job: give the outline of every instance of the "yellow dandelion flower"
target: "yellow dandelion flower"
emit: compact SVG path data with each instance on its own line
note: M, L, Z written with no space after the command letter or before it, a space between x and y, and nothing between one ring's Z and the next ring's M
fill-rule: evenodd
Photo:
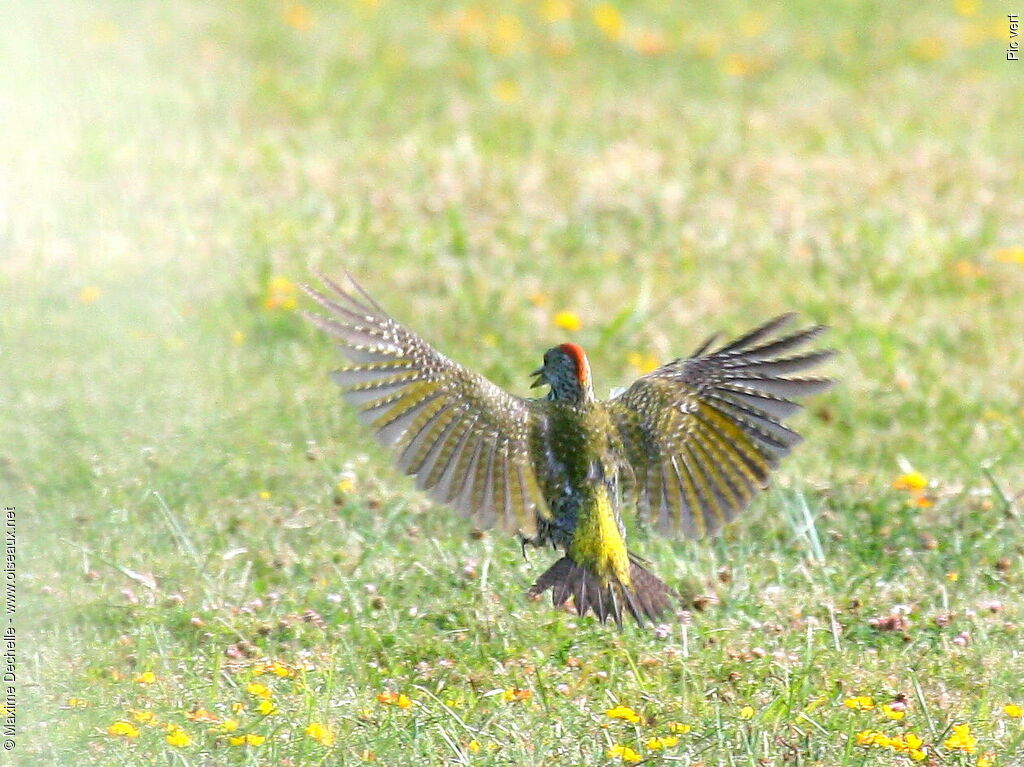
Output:
M903 474L893 481L892 486L893 489L911 492L920 492L927 488L928 480L926 476L920 472L915 471L909 473Z
M739 717L744 720L750 720L755 714L754 708L748 705L742 708L739 713Z
M679 742L679 738L675 736L653 737L646 741L645 745L648 750L657 750L669 748L676 746Z
M767 59L738 53L732 53L725 56L722 61L722 68L725 73L731 77L742 78L759 74L765 71L769 68L769 63Z
M226 719L217 726L209 729L212 732L224 734L234 732L239 728L239 723L237 719L229 718Z
M93 303L101 296L101 290L94 286L86 286L81 289L78 296L80 302L87 304Z
M134 682L141 684L152 684L156 682L156 677L153 671L145 671L135 676Z
M207 723L216 723L220 721L220 717L208 710L203 708L197 708L191 711L190 711L185 714L186 718L191 721Z
M231 711L234 713L239 713L244 710L245 707L243 703L239 702L236 702L231 704Z
M953 5L956 13L961 16L968 17L976 15L979 9L980 4L979 0L954 0Z
M492 88L491 93L492 97L497 101L508 104L518 101L521 95L521 91L519 86L515 81L504 79L496 82Z
M582 327L582 322L580 318L575 312L564 310L555 314L553 318L553 324L560 329L570 332L578 332Z
M906 713L903 708L895 708L889 704L883 704L880 709L884 716L891 720L898 721L903 719Z
M505 13L498 16L491 31L490 40L492 48L499 54L508 54L517 48L523 37L523 30L522 23L517 16Z
M898 736L894 738L877 731L874 745L884 748L889 748L898 751L906 749L906 745L901 736Z
M677 734L684 734L689 733L692 729L692 725L672 721L667 723L667 727L670 732Z
M1017 704L1009 703L1002 708L1005 715L1011 718L1018 719L1022 718L1024 715L1024 708Z
M743 37L752 38L761 36L769 29L769 23L767 17L762 12L744 13L739 26L739 32Z
M935 36L923 38L918 40L911 46L910 51L911 55L919 60L929 62L936 61L945 57L947 50L946 41L940 37Z
M256 747L261 745L265 742L266 738L265 736L253 734L244 734L246 735L234 736L228 739L231 746L241 746L243 745Z
M873 699L869 696L856 696L844 700L844 706L854 710L869 710L874 709L875 705Z
M923 739L911 732L905 734L903 737L903 741L908 749L919 749L923 744Z
M292 668L285 665L275 660L270 666L269 671L280 678L289 678L296 675L296 671Z
M953 725L953 732L943 743L944 747L951 750L960 750L966 753L972 754L976 751L977 742L976 738L970 733L970 728L968 724Z
M877 737L883 734L873 730L864 730L856 733L856 743L860 746L867 746L876 745Z
M148 725L156 724L156 717L154 713L150 711L133 709L128 712L137 723Z
M608 2L603 2L594 7L593 14L593 22L600 32L607 38L614 41L619 40L622 36L625 24L622 15L616 6Z
M605 715L609 718L614 719L622 719L631 723L639 723L641 718L632 708L622 705L618 705L605 711Z
M236 330L231 335L231 340L233 344L238 345L243 344L245 340L245 336L244 332Z
M272 695L272 691L266 686L257 682L250 682L246 688L247 693L255 697L270 698Z
M532 692L529 690L514 688L508 688L503 693L503 700L506 702L520 702L528 700L532 697Z
M927 755L924 750L915 748L908 751L909 756L915 761L921 761L925 759Z
M89 705L88 701L80 698L74 697L69 697L67 700L67 706L74 708L83 708Z
M269 310L280 309L288 311L296 310L298 303L298 289L295 283L283 276L274 276L268 282L263 307Z
M261 700L257 707L257 712L264 716L274 715L278 710L275 704L270 700Z
M539 17L546 23L552 24L567 20L571 18L573 14L573 9L571 3L566 0L544 0L540 4L537 11Z
M907 754L923 745L923 741L919 737L912 733L890 737L886 736L881 733L877 733L874 745L881 747L887 747L899 753Z
M1024 264L1024 246L1007 247L1000 248L995 251L995 257L997 261L1004 263L1011 263Z
M641 761L641 756L635 751L627 746L619 745L614 745L606 751L608 758L618 758L625 763L637 763Z
M328 726L318 722L312 722L305 730L305 734L312 739L327 747L333 746L335 742L335 736Z
M181 748L186 747L192 743L191 737L181 728L175 728L166 736L165 741L170 745L174 747Z
M258 493L259 498L262 500L269 500L272 496L271 491L263 490Z
M387 692L382 692L377 697L378 702L385 705L393 705L405 709L410 708L414 702L403 693Z
M282 16L284 23L288 26L300 31L307 31L312 25L312 15L310 11L306 6L296 3L288 6L283 12Z
M959 573L954 571L950 571L945 574L945 578L950 582L957 582L959 579Z
M473 753L478 753L481 749L481 745L476 739L472 739L474 740L469 741L466 747L469 752Z
M740 54L729 54L722 60L722 68L725 73L734 77L744 77L748 75L749 71L746 58Z
M135 726L129 722L123 720L119 720L111 724L107 729L107 733L112 736L118 737L122 737L130 739L138 738L140 734L140 730Z
M640 374L643 375L656 369L660 365L658 360L654 355L647 353L631 352L627 354L627 363Z

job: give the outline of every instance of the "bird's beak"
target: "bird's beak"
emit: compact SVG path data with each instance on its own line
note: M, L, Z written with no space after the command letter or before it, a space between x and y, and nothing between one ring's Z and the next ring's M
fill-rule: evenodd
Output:
M535 378L530 387L531 389L541 387L547 383L544 373L544 368L542 366L531 372L530 375Z

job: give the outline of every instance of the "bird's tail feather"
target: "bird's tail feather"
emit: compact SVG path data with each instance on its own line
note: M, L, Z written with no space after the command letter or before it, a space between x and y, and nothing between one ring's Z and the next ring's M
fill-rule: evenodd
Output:
M603 586L598 575L588 568L578 564L569 555L561 558L542 574L528 592L531 597L537 597L552 588L552 605L560 608L572 595L577 613L581 616L591 609L603 624L610 615L621 627L623 607L643 626L645 617L655 621L670 605L675 593L655 575L645 568L631 554L630 559L630 584L625 584L613 577Z

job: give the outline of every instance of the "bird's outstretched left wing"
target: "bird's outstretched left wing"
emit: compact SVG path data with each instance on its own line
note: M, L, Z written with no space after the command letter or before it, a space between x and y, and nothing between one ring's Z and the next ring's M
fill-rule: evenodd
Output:
M531 412L526 402L438 352L423 339L394 320L349 276L353 292L321 276L331 296L303 287L330 315L304 313L307 318L339 341L341 352L351 363L332 374L344 397L358 408L361 419L371 427L380 443L392 448L398 468L416 477L417 486L474 520L482 529L496 524L531 538L536 532L536 518L550 516L530 460L529 443Z
M707 352L715 338L710 339L688 359L679 358L644 376L606 404L621 437L625 461L632 470L640 513L663 530L695 538L712 535L747 506L756 492L765 486L770 472L801 438L780 421L802 407L789 398L810 395L831 387L831 379L784 377L816 365L834 354L831 349L784 356L818 336L825 329L819 325L768 341L794 318L791 313L776 318L715 351Z

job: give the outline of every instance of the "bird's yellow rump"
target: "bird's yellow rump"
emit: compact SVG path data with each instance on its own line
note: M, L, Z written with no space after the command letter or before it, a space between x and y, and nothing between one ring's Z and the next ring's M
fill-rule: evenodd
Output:
M619 528L619 524L606 487L596 486L584 492L584 500L578 513L576 528L567 553L576 563L593 571L597 576L602 587L606 587L613 581L630 588L629 561L625 540Z

